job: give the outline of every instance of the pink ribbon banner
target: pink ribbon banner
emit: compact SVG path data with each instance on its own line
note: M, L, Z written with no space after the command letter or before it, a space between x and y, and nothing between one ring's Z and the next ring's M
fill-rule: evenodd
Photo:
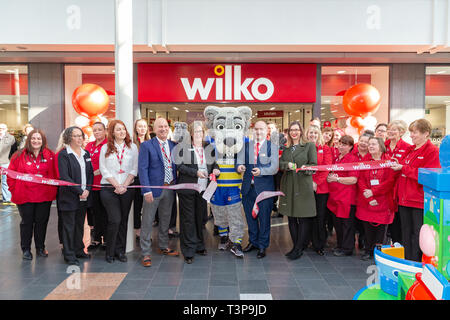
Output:
M45 178L38 175L21 173L2 167L0 171L2 175L6 174L8 178L34 183L50 185L55 186L81 186L81 184L77 184L61 180ZM175 190L186 189L194 190L200 193L200 187L198 184L190 183L185 183L181 184L172 185L164 186L153 186L131 185L126 188L154 188ZM94 185L89 186L101 188L108 187L110 186Z
M279 196L285 196L285 194L283 192L279 191L262 191L256 198L255 203L252 210L252 216L255 220L256 219L259 212L259 208L258 204L259 202L272 197Z
M296 172L309 170L314 171L354 171L369 170L373 170L389 168L397 163L396 161L386 160L377 160L373 161L369 161L348 163L341 163L329 165L309 166L305 166L296 169Z

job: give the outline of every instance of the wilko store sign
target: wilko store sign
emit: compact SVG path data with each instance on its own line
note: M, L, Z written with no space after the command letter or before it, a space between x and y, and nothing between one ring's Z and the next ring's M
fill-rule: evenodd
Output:
M253 102L260 103L268 102L272 103L293 102L314 103L316 95L316 64L311 64L138 64L138 102Z

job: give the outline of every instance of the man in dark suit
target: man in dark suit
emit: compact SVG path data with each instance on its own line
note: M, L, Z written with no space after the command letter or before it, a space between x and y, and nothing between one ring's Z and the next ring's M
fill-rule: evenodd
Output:
M174 147L175 143L167 139L169 131L168 122L163 118L159 118L155 120L154 126L156 137L142 143L140 147L138 168L141 185L148 186L152 185L157 186L176 184L176 166L171 155ZM154 188L142 188L141 191L144 197L140 242L142 259L141 264L146 267L151 266L151 244L152 226L155 216L156 211L158 210L159 220L159 243L160 253L172 256L179 256L178 252L169 248L169 239L168 232L174 197L175 195L173 190Z
M242 187L241 189L243 205L247 221L249 236L249 242L246 248L242 252L249 252L253 250L258 250L257 258L264 258L266 254L266 249L270 243L270 219L273 203L273 198L266 199L258 203L259 212L255 220L252 215L252 210L257 196L264 191L274 191L274 180L273 175L277 173L278 169L278 147L270 141L266 139L267 133L267 124L263 121L257 121L254 127L254 140L251 140L245 144L245 164L238 165L238 172L244 172Z

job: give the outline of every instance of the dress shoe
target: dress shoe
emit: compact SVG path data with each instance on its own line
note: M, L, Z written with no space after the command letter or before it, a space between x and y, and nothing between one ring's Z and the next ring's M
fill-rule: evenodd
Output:
M23 259L26 260L32 260L33 258L33 256L30 250L25 250L23 253Z
M293 260L295 260L299 258L303 255L303 251L296 250L292 252L288 257L288 259Z
M185 263L190 264L194 263L193 262L193 257L185 257L184 259Z
M265 257L266 255L266 250L264 249L259 249L257 253L257 258L260 259Z
M320 256L324 256L324 251L321 249L317 250L316 249L316 253Z
M114 261L114 257L110 256L105 256L105 260L109 263L113 263Z
M249 252L253 250L256 250L259 249L250 242L249 243L243 250L244 254L245 253Z
M48 251L44 249L40 248L38 249L36 249L36 255L42 257L48 257Z
M149 256L145 256L143 257L141 262L142 266L146 267L150 267L151 265L151 257Z
M90 259L91 257L91 255L89 254L87 254L83 252L81 253L76 255L76 258L85 259Z
M205 249L201 250L197 250L196 253L197 254L204 256L208 255L207 254L207 250Z
M287 257L289 256L294 252L295 248L292 248L292 249L284 255Z
M127 256L125 254L121 253L115 256L117 257L119 261L123 262L127 262Z

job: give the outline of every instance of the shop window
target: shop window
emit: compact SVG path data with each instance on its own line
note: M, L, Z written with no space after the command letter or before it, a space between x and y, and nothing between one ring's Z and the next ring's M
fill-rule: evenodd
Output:
M100 66L92 65L66 65L64 70L65 86L65 127L76 125L84 129L83 131L93 138L89 128L92 123L99 120L106 123L115 118L115 73L114 66L110 65L104 65ZM90 116L79 111L81 110L76 111L72 103L72 96L75 90L83 84L94 84L103 88L109 98L109 105L105 112L98 114L95 116Z
M366 83L376 88L380 96L380 104L376 112L368 116L373 118L363 119L364 123L366 129L374 129L377 123L388 123L389 119L389 66L324 66L321 71L322 75L321 84L321 121L323 126L327 120L333 128L340 128L349 134L354 135L358 132L349 126L351 116L345 112L342 104L344 95L348 89L357 84Z
M4 123L8 126L8 131L15 136L19 141L23 134L22 131L24 125L28 123L28 69L26 65L0 65L0 123Z
M437 146L439 146L444 136L450 133L450 67L446 66L440 67L433 67L426 67L425 101L425 119L429 120L432 125L431 142Z

